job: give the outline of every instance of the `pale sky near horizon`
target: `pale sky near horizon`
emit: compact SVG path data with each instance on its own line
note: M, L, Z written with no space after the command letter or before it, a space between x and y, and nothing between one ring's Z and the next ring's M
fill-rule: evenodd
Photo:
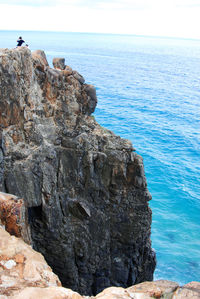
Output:
M193 38L200 39L200 0L84 0L13 0L0 0L0 10L1 14L0 23L0 30L24 30L80 32L110 33L143 35Z

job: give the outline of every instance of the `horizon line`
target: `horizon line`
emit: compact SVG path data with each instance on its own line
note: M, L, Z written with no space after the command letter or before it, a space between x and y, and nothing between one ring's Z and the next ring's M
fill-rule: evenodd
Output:
M58 33L77 34L86 34L105 35L112 35L129 36L140 37L155 38L172 39L189 40L200 41L200 38L188 37L173 36L157 35L136 34L132 33L123 33L101 32L86 32L72 31L68 31L50 30L28 30L24 29L22 30L12 29L14 30L8 29L0 29L0 33L2 31L10 31L19 32L17 31L24 32L34 32L53 33Z

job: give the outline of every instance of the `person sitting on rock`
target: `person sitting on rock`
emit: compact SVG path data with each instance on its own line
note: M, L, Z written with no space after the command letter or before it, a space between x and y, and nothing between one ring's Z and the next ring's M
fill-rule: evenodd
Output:
M17 47L22 46L23 42L24 43L26 42L22 39L21 35L17 41Z

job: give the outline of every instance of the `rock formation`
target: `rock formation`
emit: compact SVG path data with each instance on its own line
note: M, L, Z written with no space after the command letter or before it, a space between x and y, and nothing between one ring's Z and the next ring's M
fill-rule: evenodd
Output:
M192 282L181 287L176 283L171 281L161 280L153 282L144 282L130 287L126 289L119 287L111 287L104 290L95 297L82 296L75 292L69 289L63 288L57 276L52 271L50 267L46 263L42 255L35 251L21 239L9 235L5 230L0 227L0 299L35 299L33 298L41 299L90 299L115 299L119 298L130 299L138 298L143 299L159 298L178 299L191 298L196 299L200 298L200 282ZM11 198L6 198L1 193L1 197L7 207L9 204ZM13 208L18 208L18 203L15 199L13 202ZM13 223L17 224L14 216Z
M140 282L152 280L155 266L155 255L151 247L150 235L151 231L151 211L147 203L151 198L147 188L142 159L135 151L130 142L115 135L110 131L100 126L90 114L94 112L97 101L95 88L91 85L85 84L84 78L77 72L66 66L63 59L53 59L54 69L50 68L46 59L44 52L38 50L33 53L27 48L20 47L12 50L0 49L0 190L6 193L10 193L24 199L28 210L32 241L34 248L43 254L48 263L59 277L65 287L69 287L85 295L97 294L105 288L111 286L127 287Z
M8 194L0 192L0 223L5 229L8 232L12 235L14 235L18 237L21 237L26 243L31 244L32 242L31 243L30 227L28 223L28 212L24 202L23 199L17 198L17 197L10 194Z

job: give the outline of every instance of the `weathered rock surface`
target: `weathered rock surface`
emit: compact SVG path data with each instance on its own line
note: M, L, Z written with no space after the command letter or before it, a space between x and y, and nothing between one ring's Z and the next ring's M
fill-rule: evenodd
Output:
M200 282L196 282L194 281L187 284L180 288L177 288L176 292L173 295L173 299L183 299L187 298L198 299L200 298Z
M169 281L165 280L157 280L159 281L151 282L144 282L137 285L131 287L127 289L127 291L132 299L137 293L138 299L140 295L143 298L163 298L170 299L179 286L176 282Z
M30 229L28 222L28 218L27 209L23 200L24 199L17 198L17 197L10 194L0 192L0 223L4 226L6 231L7 231L12 235L14 235L18 237L21 237L26 243L31 244L31 240Z
M51 269L46 263L42 255L34 251L31 246L23 242L23 240L9 235L5 230L0 227L0 295L13 296L14 292L20 291L28 287L41 287L56 286L60 286L61 284L57 276L53 273ZM15 296L12 298L16 298Z
M56 69L64 70L65 68L65 58L54 58L53 61L53 65L55 69L58 68Z
M39 50L31 54L29 49L21 47L13 50L0 50L0 122L1 126L0 139L0 191L13 194L24 199L29 211L29 219L33 244L35 249L42 253L49 264L62 281L63 285L81 293L89 295L95 294L112 285L126 287L147 280L152 280L155 266L155 255L151 248L150 236L151 232L151 211L147 203L151 198L147 188L142 158L135 152L130 142L99 126L91 115L94 111L97 101L95 88L84 83L84 78L77 72L57 60L55 69L50 68L43 52Z

